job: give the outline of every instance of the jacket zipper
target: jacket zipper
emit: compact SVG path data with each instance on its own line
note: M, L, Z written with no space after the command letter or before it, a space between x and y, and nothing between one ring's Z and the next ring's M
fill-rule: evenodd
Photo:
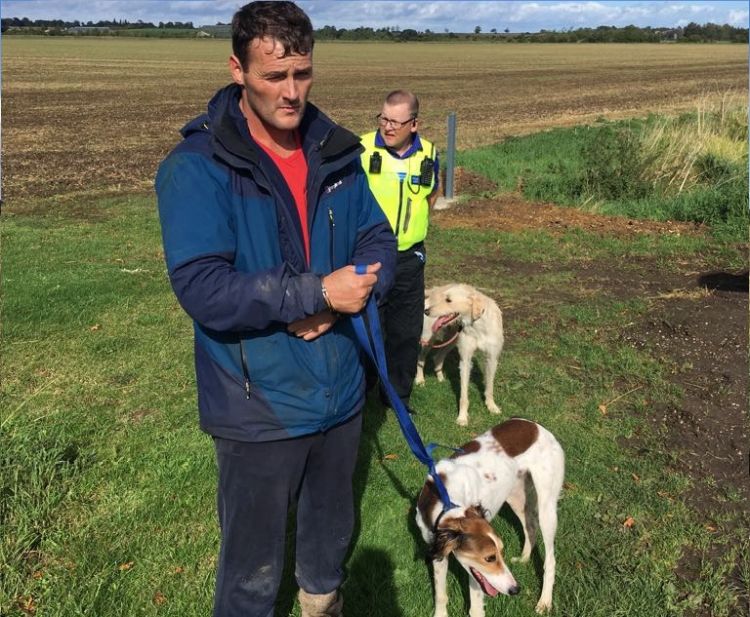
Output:
M241 339L239 344L240 350L240 355L241 361L244 380L244 387L246 395L246 399L249 400L251 392L251 387L248 368L247 361L243 345Z
M409 197L407 197L406 211L404 219L403 232L405 233L407 232L410 221L412 207L412 199Z
M404 179L400 179L399 186L399 203L397 213L397 220L394 235L398 237L400 226L400 222L402 209L403 195Z
M332 208L328 206L329 230L329 249L330 269L332 273L334 270L334 239L335 223Z
M274 189L272 193L277 203L282 205L276 209L281 211L281 215L284 219L290 231L295 229L295 224L284 203L278 191ZM301 259L301 263L305 264L305 267L309 269L309 265L307 261L307 257L305 253L303 242L298 243L300 244L294 243L295 250L298 251L298 255Z

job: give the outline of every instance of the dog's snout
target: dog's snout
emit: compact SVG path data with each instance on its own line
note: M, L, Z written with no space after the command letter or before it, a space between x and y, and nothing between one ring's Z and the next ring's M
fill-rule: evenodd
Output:
M512 596L517 595L520 591L520 586L518 585L513 585L508 591L508 595Z

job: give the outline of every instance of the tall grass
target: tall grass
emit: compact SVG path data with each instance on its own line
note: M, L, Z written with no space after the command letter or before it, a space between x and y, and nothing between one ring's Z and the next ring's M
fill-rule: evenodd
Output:
M706 99L693 111L674 118L660 116L644 130L640 140L644 178L665 195L677 194L699 185L713 185L719 187L723 184L743 180L743 168L747 167L748 147L748 120L746 106L741 106L735 95L728 93L719 101Z

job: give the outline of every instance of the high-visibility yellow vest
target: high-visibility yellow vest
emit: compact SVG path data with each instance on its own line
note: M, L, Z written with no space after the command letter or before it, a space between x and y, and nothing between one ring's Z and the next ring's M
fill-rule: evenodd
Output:
M368 177L370 188L389 221L398 241L398 250L403 251L424 240L427 234L429 218L429 204L427 198L432 192L437 184L434 174L430 186L422 186L419 181L422 161L428 157L435 161L435 149L433 144L420 136L422 150L417 151L406 159L399 159L391 155L386 149L375 146L376 131L362 136L361 140L365 150L361 156L363 168ZM380 173L371 173L370 160L375 151L379 153L381 161Z

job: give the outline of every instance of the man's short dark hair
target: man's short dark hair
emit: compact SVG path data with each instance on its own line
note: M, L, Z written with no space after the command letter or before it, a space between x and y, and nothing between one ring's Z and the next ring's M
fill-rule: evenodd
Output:
M304 55L312 52L314 43L312 23L306 13L291 1L259 0L245 5L234 14L232 21L232 45L234 55L239 59L243 69L247 69L247 62L249 54L248 45L255 39L270 37L283 45L285 55L296 54Z

